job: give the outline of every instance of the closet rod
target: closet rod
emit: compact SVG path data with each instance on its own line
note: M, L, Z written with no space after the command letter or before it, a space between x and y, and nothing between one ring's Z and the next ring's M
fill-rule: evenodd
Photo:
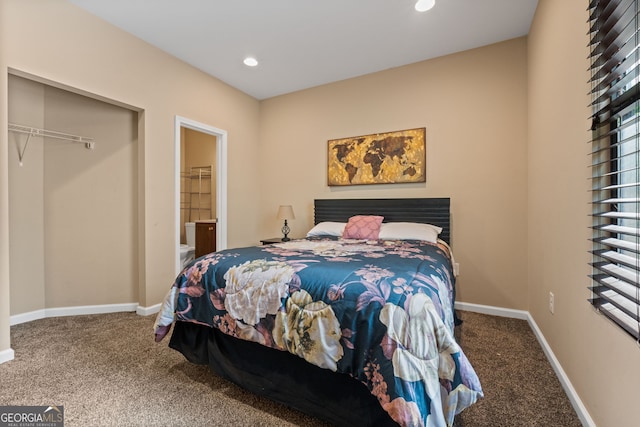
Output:
M30 136L38 136L65 140L73 142L85 144L85 147L89 149L93 149L95 145L93 138L70 134L54 131L26 126L12 123L9 123L9 131L26 134Z

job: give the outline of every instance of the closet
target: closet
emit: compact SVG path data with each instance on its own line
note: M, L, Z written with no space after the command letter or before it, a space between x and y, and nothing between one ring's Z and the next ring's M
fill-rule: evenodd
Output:
M8 96L9 193L10 228L9 233L10 259L10 312L12 316L54 308L133 303L138 301L138 169L137 112L10 74Z

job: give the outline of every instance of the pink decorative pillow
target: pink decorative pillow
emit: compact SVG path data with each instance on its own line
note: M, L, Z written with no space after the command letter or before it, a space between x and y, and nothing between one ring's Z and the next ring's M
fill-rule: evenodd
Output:
M379 235L381 224L384 218L383 216L372 216L358 215L350 217L343 231L342 238L349 239L366 239L377 240Z

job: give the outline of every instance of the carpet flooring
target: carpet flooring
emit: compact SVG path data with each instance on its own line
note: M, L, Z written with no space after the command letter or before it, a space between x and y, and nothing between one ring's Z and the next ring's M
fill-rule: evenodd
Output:
M152 330L154 316L143 317L132 313L106 314L42 319L11 327L11 343L15 353L15 359L0 365L0 405L64 405L65 427L83 426L326 426L324 422L249 392L211 373L207 367L194 365L186 361L182 355L167 347L168 339L158 344L154 342ZM580 422L526 321L462 312L459 316L465 321L456 331L457 338L478 374L486 396L456 418L456 427L581 426Z

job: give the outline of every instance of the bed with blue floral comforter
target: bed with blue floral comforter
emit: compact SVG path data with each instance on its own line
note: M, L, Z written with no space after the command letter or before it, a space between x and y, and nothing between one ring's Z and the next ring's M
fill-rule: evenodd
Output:
M349 375L365 385L392 419L402 426L452 426L455 416L482 396L481 386L475 372L454 337L454 283L450 250L447 244L409 240L363 241L324 237L295 240L279 244L226 250L210 254L191 262L176 279L157 318L155 328L157 341L166 335L174 321L191 322L216 328L228 335L293 354L320 368Z

